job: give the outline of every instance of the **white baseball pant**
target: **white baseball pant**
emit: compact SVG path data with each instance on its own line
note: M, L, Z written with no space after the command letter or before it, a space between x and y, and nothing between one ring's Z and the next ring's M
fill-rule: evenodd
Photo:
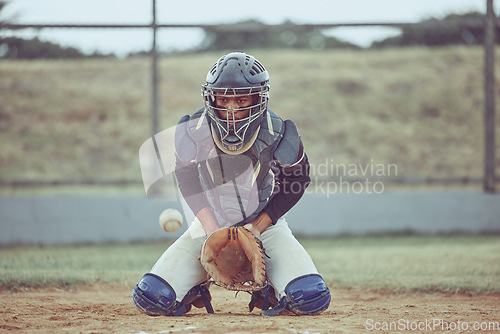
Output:
M261 235L262 244L270 258L265 257L267 275L270 283L276 291L278 300L285 295L284 289L289 282L299 276L310 274L319 274L308 253L292 234L284 217L280 217L276 224L268 227ZM165 279L172 287L176 293L177 301L181 301L190 289L206 280L207 274L198 259L200 255L202 246L207 236L194 237L193 229L201 229L199 221L195 220L188 230L175 241L161 256L151 270L151 272Z

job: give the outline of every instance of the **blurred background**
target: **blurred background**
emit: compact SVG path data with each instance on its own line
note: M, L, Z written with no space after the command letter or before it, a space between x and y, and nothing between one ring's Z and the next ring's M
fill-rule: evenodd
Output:
M0 205L1 244L26 243L67 243L146 240L166 238L156 223L160 212L167 207L181 207L175 197L147 197L141 177L138 149L151 136L176 124L179 118L202 107L200 89L209 68L223 54L237 49L253 55L264 64L271 74L271 108L284 118L291 118L298 124L312 167L312 183L307 193L288 220L301 235L392 232L445 233L453 232L496 233L500 231L500 199L496 193L500 161L499 140L494 134L500 126L500 119L494 117L496 89L492 80L500 69L493 55L500 38L496 18L486 19L488 0L392 1L253 1L240 7L229 1L134 0L118 1L0 0ZM491 37L488 49L487 22L492 22L497 37ZM492 14L498 13L500 3L491 1ZM304 227L303 220L322 222Z

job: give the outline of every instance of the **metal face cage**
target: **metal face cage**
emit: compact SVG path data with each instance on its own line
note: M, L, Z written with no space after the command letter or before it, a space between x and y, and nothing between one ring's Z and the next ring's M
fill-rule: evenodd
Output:
M208 85L202 85L202 93L207 113L211 120L218 139L225 150L232 151L240 151L244 145L248 144L258 127L259 122L257 120L266 112L269 95L270 86L267 82L261 86L256 87L222 88L208 87ZM237 119L231 109L222 108L216 105L216 96L232 97L245 96L251 96L253 100L253 104L247 107L236 109L240 111L250 110L248 116L242 119ZM226 111L226 117L221 117L221 111Z

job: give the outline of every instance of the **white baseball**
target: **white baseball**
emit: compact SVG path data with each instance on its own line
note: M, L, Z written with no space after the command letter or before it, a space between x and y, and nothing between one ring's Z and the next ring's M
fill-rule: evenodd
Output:
M183 218L181 213L178 210L171 208L165 210L160 214L159 219L159 223L163 230L169 233L174 232L180 229L182 225Z

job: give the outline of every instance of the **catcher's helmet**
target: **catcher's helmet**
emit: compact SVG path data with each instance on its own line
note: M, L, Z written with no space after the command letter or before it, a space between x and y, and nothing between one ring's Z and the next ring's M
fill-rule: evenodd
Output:
M251 147L257 136L260 124L266 113L269 96L269 74L262 64L252 56L239 52L233 52L221 57L213 66L207 74L206 83L202 87L202 94L211 127L212 135L217 146L223 151L230 154L241 154ZM252 105L241 109L249 109L248 117L241 119L235 119L233 112L226 112L226 117L222 117L220 111L229 111L216 105L216 96L233 97L247 95L252 96Z

